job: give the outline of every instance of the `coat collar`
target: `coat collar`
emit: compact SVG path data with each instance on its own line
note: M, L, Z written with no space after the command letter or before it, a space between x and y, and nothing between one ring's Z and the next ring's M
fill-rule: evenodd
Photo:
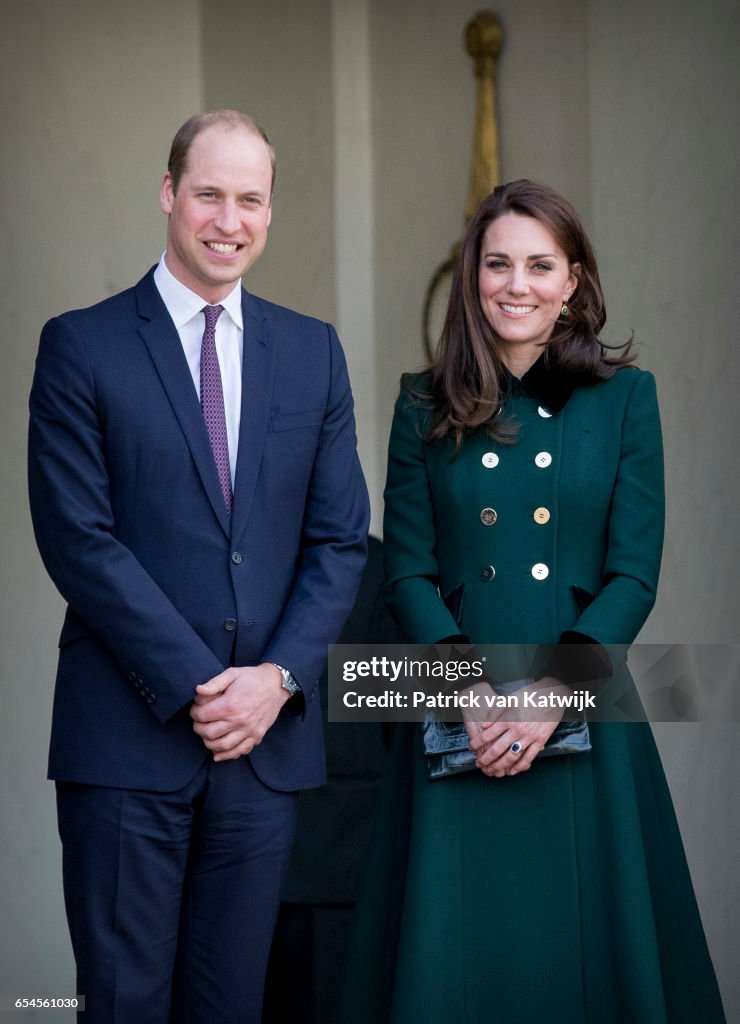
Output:
M568 402L576 388L584 382L580 375L559 365L556 355L548 352L543 352L522 378L516 378L508 370L504 370L503 386L506 394L511 394L522 388L534 396L543 407L552 414L560 413Z

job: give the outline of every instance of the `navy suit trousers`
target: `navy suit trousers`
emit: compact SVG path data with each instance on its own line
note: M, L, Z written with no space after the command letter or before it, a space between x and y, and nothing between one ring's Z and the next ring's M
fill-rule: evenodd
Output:
M292 844L297 794L272 791L257 778L247 757L216 764L209 758L188 785L173 793L160 793L57 782L59 830L62 841L65 902L78 969L77 992L86 997L86 1011L78 1018L88 1024L259 1024L266 966L279 900L279 891Z

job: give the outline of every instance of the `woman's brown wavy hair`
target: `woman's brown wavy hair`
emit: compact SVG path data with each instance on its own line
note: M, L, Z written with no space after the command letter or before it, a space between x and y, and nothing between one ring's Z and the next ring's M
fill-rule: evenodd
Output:
M405 379L405 391L431 409L427 442L452 436L458 449L466 435L483 426L491 437L501 441L513 441L517 434L512 425L495 419L503 398L504 365L498 351L497 336L481 308L478 280L481 247L484 235L490 223L508 212L535 218L550 231L572 266L580 263L577 286L569 301L569 316L558 318L548 342L544 346L546 360L555 355L559 367L576 375L582 384L603 380L633 361L631 338L622 346L607 346L598 336L606 321L606 311L594 252L580 219L569 201L547 186L522 178L497 187L480 205L467 225L454 271L449 302L437 356L420 382L418 377Z

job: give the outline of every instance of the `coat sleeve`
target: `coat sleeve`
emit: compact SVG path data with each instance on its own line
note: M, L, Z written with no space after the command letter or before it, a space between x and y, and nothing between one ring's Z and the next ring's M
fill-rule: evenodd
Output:
M418 408L403 392L396 403L389 445L384 520L384 555L386 578L386 600L408 643L435 643L459 635L459 626L441 598L438 590L439 576L435 519L425 454L426 445L422 438L423 417Z
M654 376L649 371L634 373L636 379L627 401L620 438L620 456L609 516L607 552L603 569L601 588L580 615L573 628L576 633L583 634L601 644L631 644L644 623L655 602L662 551L664 528L664 480L662 438Z
M30 398L29 463L29 494L34 530L42 560L59 591L90 632L111 651L122 669L122 679L145 691L152 713L164 723L193 698L195 685L207 681L224 667L126 546L117 539L109 492L105 434L99 413L94 376L80 334L65 318L51 320L43 329Z
M290 669L306 694L315 687L326 662L328 644L335 643L354 602L366 558L369 521L369 504L367 490L357 454L353 402L344 354L334 329L327 324L330 356L330 377L327 403L311 477L303 520L302 556L292 591L278 626L262 658Z

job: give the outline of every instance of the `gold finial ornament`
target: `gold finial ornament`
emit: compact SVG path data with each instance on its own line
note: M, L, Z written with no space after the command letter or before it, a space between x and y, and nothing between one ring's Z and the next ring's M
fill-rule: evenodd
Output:
M480 203L500 181L496 112L496 62L501 50L503 35L501 23L493 12L486 10L477 13L465 28L465 44L468 54L473 58L476 83L476 115L468 199L465 214L466 224Z
M467 24L464 37L466 50L473 60L476 85L476 110L468 196L465 212L466 224L479 204L499 182L500 176L496 111L496 63L503 43L503 29L497 16L492 11L482 10ZM427 288L422 316L423 341L427 357L431 362L433 351L431 322L439 319L437 307L441 306L440 288L451 276L459 250L459 241L452 246L449 257L436 269Z

